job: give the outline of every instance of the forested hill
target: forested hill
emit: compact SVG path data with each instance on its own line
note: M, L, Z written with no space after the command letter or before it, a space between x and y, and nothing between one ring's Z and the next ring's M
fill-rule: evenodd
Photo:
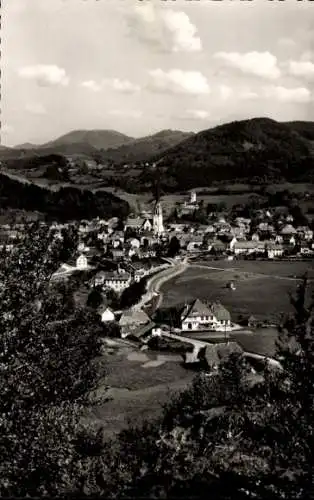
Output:
M18 209L33 212L38 212L50 219L61 221L87 219L97 217L110 218L116 216L123 217L129 214L130 208L127 202L109 193L100 191L92 192L88 190L83 190L72 187L61 187L58 191L53 191L40 187L28 182L24 183L12 179L4 174L0 174L0 209Z
M116 163L129 163L142 162L150 159L154 155L160 154L175 146L190 137L194 135L194 133L188 132L184 132L177 130L163 130L155 134L134 140L133 141L116 148L109 149L103 153L103 158Z
M303 122L281 123L265 118L256 118L249 120L237 121L200 132L162 154L154 156L154 160L158 162L163 172L163 179L166 185L171 185L178 189L188 188L207 185L213 181L228 181L242 179L251 180L255 178L267 181L278 180L287 180L291 181L313 179L314 167L313 141L308 138L314 124Z

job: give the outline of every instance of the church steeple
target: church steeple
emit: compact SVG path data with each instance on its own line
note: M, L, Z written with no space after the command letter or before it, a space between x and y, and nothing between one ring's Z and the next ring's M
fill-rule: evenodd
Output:
M155 235L159 237L164 233L163 218L161 202L157 200L155 205L153 219L153 230Z
M164 233L163 218L162 207L160 199L161 193L160 184L160 180L161 174L157 164L154 164L155 174L155 179L153 187L155 200L155 204L153 216L153 229L155 236L160 237Z

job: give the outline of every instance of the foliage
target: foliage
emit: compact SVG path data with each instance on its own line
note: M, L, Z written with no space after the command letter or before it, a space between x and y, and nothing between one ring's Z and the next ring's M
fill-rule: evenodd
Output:
M124 309L125 308L129 308L137 303L145 292L147 279L146 278L142 278L139 282L135 282L131 283L131 285L125 289L123 291L120 298L120 307Z
M88 296L87 301L87 306L92 308L94 309L98 309L101 304L102 306L103 301L103 297L101 292L101 288L100 287L96 287L92 289Z
M99 216L110 218L110 217L127 215L129 211L129 207L128 203L107 192L98 191L94 192L87 190L81 190L74 187L62 187L56 191L45 189L30 183L24 183L14 180L4 174L0 174L0 196L1 206L5 208L13 208L40 212L50 219L63 221L83 219L87 217L91 218Z
M173 236L170 241L169 243L168 250L168 255L169 257L173 257L177 255L180 251L180 243L177 237L175 236Z
M11 255L2 255L0 270L1 295L0 378L0 447L1 453L0 496L26 496L59 495L63 493L76 491L80 486L81 469L78 442L86 439L80 436L80 420L88 392L97 384L97 370L92 362L100 351L99 337L101 329L98 319L92 314L76 308L67 286L52 284L49 280L62 261L61 257L75 250L75 238L71 246L64 248L65 241L55 237L52 233L34 226L30 228L24 242L17 246Z

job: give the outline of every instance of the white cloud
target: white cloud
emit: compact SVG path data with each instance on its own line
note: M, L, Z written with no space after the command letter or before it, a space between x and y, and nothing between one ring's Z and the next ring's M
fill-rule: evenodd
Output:
M172 9L158 8L151 2L149 3L135 6L133 12L130 17L130 23L134 34L141 40L152 45L156 48L163 51L184 52L194 52L202 50L202 45L201 40L197 35L197 30L194 24L192 24L187 14L182 11L176 11Z
M42 115L46 114L46 110L44 106L40 103L39 103L33 102L35 103L30 103L26 104L25 109L28 113L35 115Z
M208 111L200 109L187 109L186 112L181 115L180 114L177 118L184 120L200 120L198 121L208 120L210 116L210 114Z
M114 109L109 111L109 114L115 116L123 117L134 118L136 119L142 117L142 111L138 110L126 110Z
M168 71L164 71L161 68L149 71L150 79L148 86L149 89L156 92L173 93L202 94L207 94L211 92L206 77L201 73L197 71L185 71L178 69L173 69Z
M100 92L98 91L102 90L102 86L93 80L89 80L87 81L83 81L81 84L81 86L85 88L94 92Z
M239 97L240 99L245 100L257 99L259 96L256 92L252 91L249 89L244 89L239 92Z
M214 56L215 59L220 60L228 66L235 68L244 73L271 79L275 79L279 77L281 73L277 63L277 58L272 54L268 52L254 52L243 53L233 52L217 52Z
M122 80L118 78L114 78L110 79L104 79L102 83L103 86L112 88L113 90L124 93L131 93L136 92L140 90L140 86L137 85L133 83L128 80Z
M292 88L288 88L281 86L271 86L267 87L264 87L263 92L264 97L269 98L276 99L279 101L287 103L308 103L311 99L311 93L308 88L302 87Z
M18 71L19 76L23 78L36 81L38 85L43 86L67 86L69 82L69 78L66 73L65 69L61 68L56 65L40 65L26 66L22 68Z
M219 93L222 100L228 100L233 94L233 89L230 87L222 84L219 88Z
M107 88L111 88L112 90L124 93L131 93L136 92L140 90L140 86L134 84L128 80L122 80L118 78L112 78L108 79L104 79L99 83L93 80L85 81L81 83L81 86L91 91L95 92L99 92Z
M313 78L314 76L314 64L313 62L304 60L305 61L290 61L288 66L288 70L290 74L290 75L298 77L309 78Z

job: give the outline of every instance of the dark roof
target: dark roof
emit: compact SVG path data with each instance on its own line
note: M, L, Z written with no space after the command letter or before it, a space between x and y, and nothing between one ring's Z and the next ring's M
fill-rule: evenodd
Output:
M151 323L145 324L140 326L134 330L132 330L132 336L139 338L143 336L155 327L155 323L153 322L149 322Z
M197 299L192 302L192 303L186 314L186 317L195 316L211 316L211 312L207 306L198 299Z

